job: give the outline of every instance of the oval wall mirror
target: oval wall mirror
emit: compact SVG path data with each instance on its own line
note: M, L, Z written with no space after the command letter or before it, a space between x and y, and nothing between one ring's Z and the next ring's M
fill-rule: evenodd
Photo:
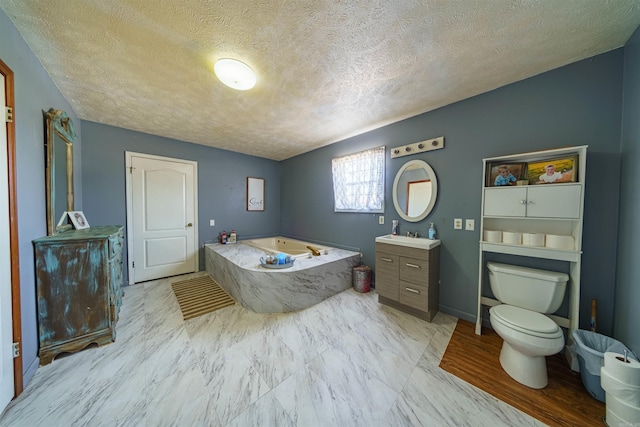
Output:
M425 162L421 160L411 160L403 165L396 175L393 185L393 200L395 208L400 217L406 221L413 222L417 222L423 220L432 210L436 201L438 188L436 175L431 167Z

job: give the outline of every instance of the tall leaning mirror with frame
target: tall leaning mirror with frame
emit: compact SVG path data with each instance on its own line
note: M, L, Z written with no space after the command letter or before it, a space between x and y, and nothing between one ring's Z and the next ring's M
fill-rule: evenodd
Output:
M74 210L73 167L73 143L76 137L72 121L64 111L51 108L45 113L46 119L46 136L45 145L46 157L45 168L47 223L47 234L51 235L69 227L57 228L57 222L64 212Z
M417 222L422 220L427 217L434 207L437 197L438 187L436 175L430 165L421 160L411 160L404 164L398 172L395 178L393 186L393 202L399 216L406 221L413 222Z

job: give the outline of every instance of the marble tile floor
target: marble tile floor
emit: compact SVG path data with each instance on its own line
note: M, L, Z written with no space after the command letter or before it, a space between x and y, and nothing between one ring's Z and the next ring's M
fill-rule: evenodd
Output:
M537 426L541 423L439 368L439 363L456 324L456 318L439 313L431 324L379 304L375 293L360 294L350 289L306 310L283 314L256 314L236 305L186 321L182 317L170 283L203 274L203 272L126 287L115 343L57 358L51 365L40 367L22 394L9 405L0 419L0 426L178 426L301 426Z

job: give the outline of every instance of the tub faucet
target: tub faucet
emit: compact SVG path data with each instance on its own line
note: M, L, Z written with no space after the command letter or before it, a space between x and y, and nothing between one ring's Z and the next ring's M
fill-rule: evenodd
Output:
M306 246L306 248L307 248L312 252L313 256L319 256L321 255L320 250L314 247L310 246Z

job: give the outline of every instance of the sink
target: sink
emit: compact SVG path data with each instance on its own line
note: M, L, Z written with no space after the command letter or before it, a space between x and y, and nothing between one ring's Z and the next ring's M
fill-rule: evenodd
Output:
M441 241L437 239L433 240L424 238L415 238L397 235L388 234L388 235L376 237L375 241L379 243L393 244L396 245L421 249L426 249L428 250L436 247L440 245Z

